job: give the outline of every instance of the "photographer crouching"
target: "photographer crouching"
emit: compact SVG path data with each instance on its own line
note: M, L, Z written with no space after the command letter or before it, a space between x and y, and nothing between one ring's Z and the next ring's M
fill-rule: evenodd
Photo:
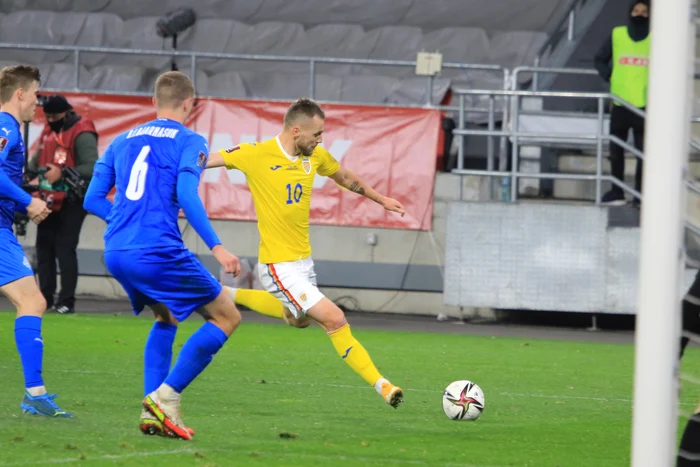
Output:
M78 277L77 248L80 232L86 213L82 206L85 192L93 172L94 165L98 158L98 136L93 122L76 114L64 96L60 95L39 98L48 123L39 139L38 151L30 158L27 171L30 178L39 177L38 190L32 194L44 199L52 211L43 223L38 224L36 242L37 268L40 288L48 307L62 314L74 313L75 295ZM61 287L57 300L53 300L56 291L57 259L61 274Z

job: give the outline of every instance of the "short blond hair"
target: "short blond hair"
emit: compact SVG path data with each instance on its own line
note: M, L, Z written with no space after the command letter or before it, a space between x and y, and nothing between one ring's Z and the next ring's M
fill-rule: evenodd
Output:
M40 73L39 69L33 66L23 65L17 65L15 66L9 66L5 67L0 70L0 105L10 101L14 93L17 89L29 89L34 82L40 83Z
M297 122L300 117L304 116L310 118L317 116L325 120L325 115L319 104L308 98L300 98L291 104L284 117L284 121L285 127L289 128Z
M195 93L194 87L192 82L188 76L180 72L174 71L170 71L164 73L159 76L155 84L155 93L156 105L161 108L172 108L180 106L186 99L194 97Z

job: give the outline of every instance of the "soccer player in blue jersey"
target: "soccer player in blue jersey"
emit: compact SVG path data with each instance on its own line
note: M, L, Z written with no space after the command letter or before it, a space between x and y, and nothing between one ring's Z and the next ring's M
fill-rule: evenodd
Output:
M84 203L85 209L106 221L105 244L105 262L108 269L124 288L137 315L146 305L154 312L156 320L147 340L144 355L144 409L139 424L145 434L158 434L190 440L194 432L184 424L180 412L180 396L187 386L202 372L240 323L240 314L229 296L213 276L185 246L178 227L178 214L181 207L189 222L227 272L237 275L240 270L239 260L223 247L210 223L198 194L200 176L208 157L208 145L204 138L183 125L194 104L194 86L187 76L178 72L166 72L156 80L154 102L157 112L157 119L133 129L115 138L95 165L94 172ZM207 321L184 344L171 371L172 347L178 323L195 311ZM113 205L105 197L113 187L117 187Z
M32 120L37 103L37 93L40 80L39 70L35 67L19 65L0 69L0 292L7 296L17 310L15 325L15 340L22 364L25 382L25 394L20 407L24 412L51 417L73 417L54 403L55 396L47 393L42 377L43 343L41 334L42 316L46 309L46 303L35 280L34 273L12 230L15 212L23 212L37 224L46 218L50 212L43 200L33 197L21 189L24 164L24 146L20 124Z

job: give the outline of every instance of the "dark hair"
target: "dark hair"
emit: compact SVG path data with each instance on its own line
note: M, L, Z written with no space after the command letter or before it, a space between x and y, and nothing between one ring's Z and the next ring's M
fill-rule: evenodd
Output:
M317 116L325 120L325 114L319 105L311 99L305 98L300 98L290 105L285 115L284 120L285 127L289 127L296 123L300 117L304 116L310 118Z
M193 84L189 77L181 72L173 71L163 73L159 76L155 84L155 97L157 106L160 107L172 108L181 105L186 99L194 97L195 92Z
M39 69L33 66L23 65L18 65L14 66L9 66L5 67L0 70L0 103L5 103L10 101L15 91L20 88L27 89L35 82L40 83L40 74Z

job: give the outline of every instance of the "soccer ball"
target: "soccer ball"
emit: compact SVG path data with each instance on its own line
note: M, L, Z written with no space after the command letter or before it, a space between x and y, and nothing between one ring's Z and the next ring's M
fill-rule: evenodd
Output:
M452 420L465 420L472 421L479 418L485 407L485 398L482 389L476 384L467 380L459 380L451 383L444 391L442 400L442 404L445 415Z

